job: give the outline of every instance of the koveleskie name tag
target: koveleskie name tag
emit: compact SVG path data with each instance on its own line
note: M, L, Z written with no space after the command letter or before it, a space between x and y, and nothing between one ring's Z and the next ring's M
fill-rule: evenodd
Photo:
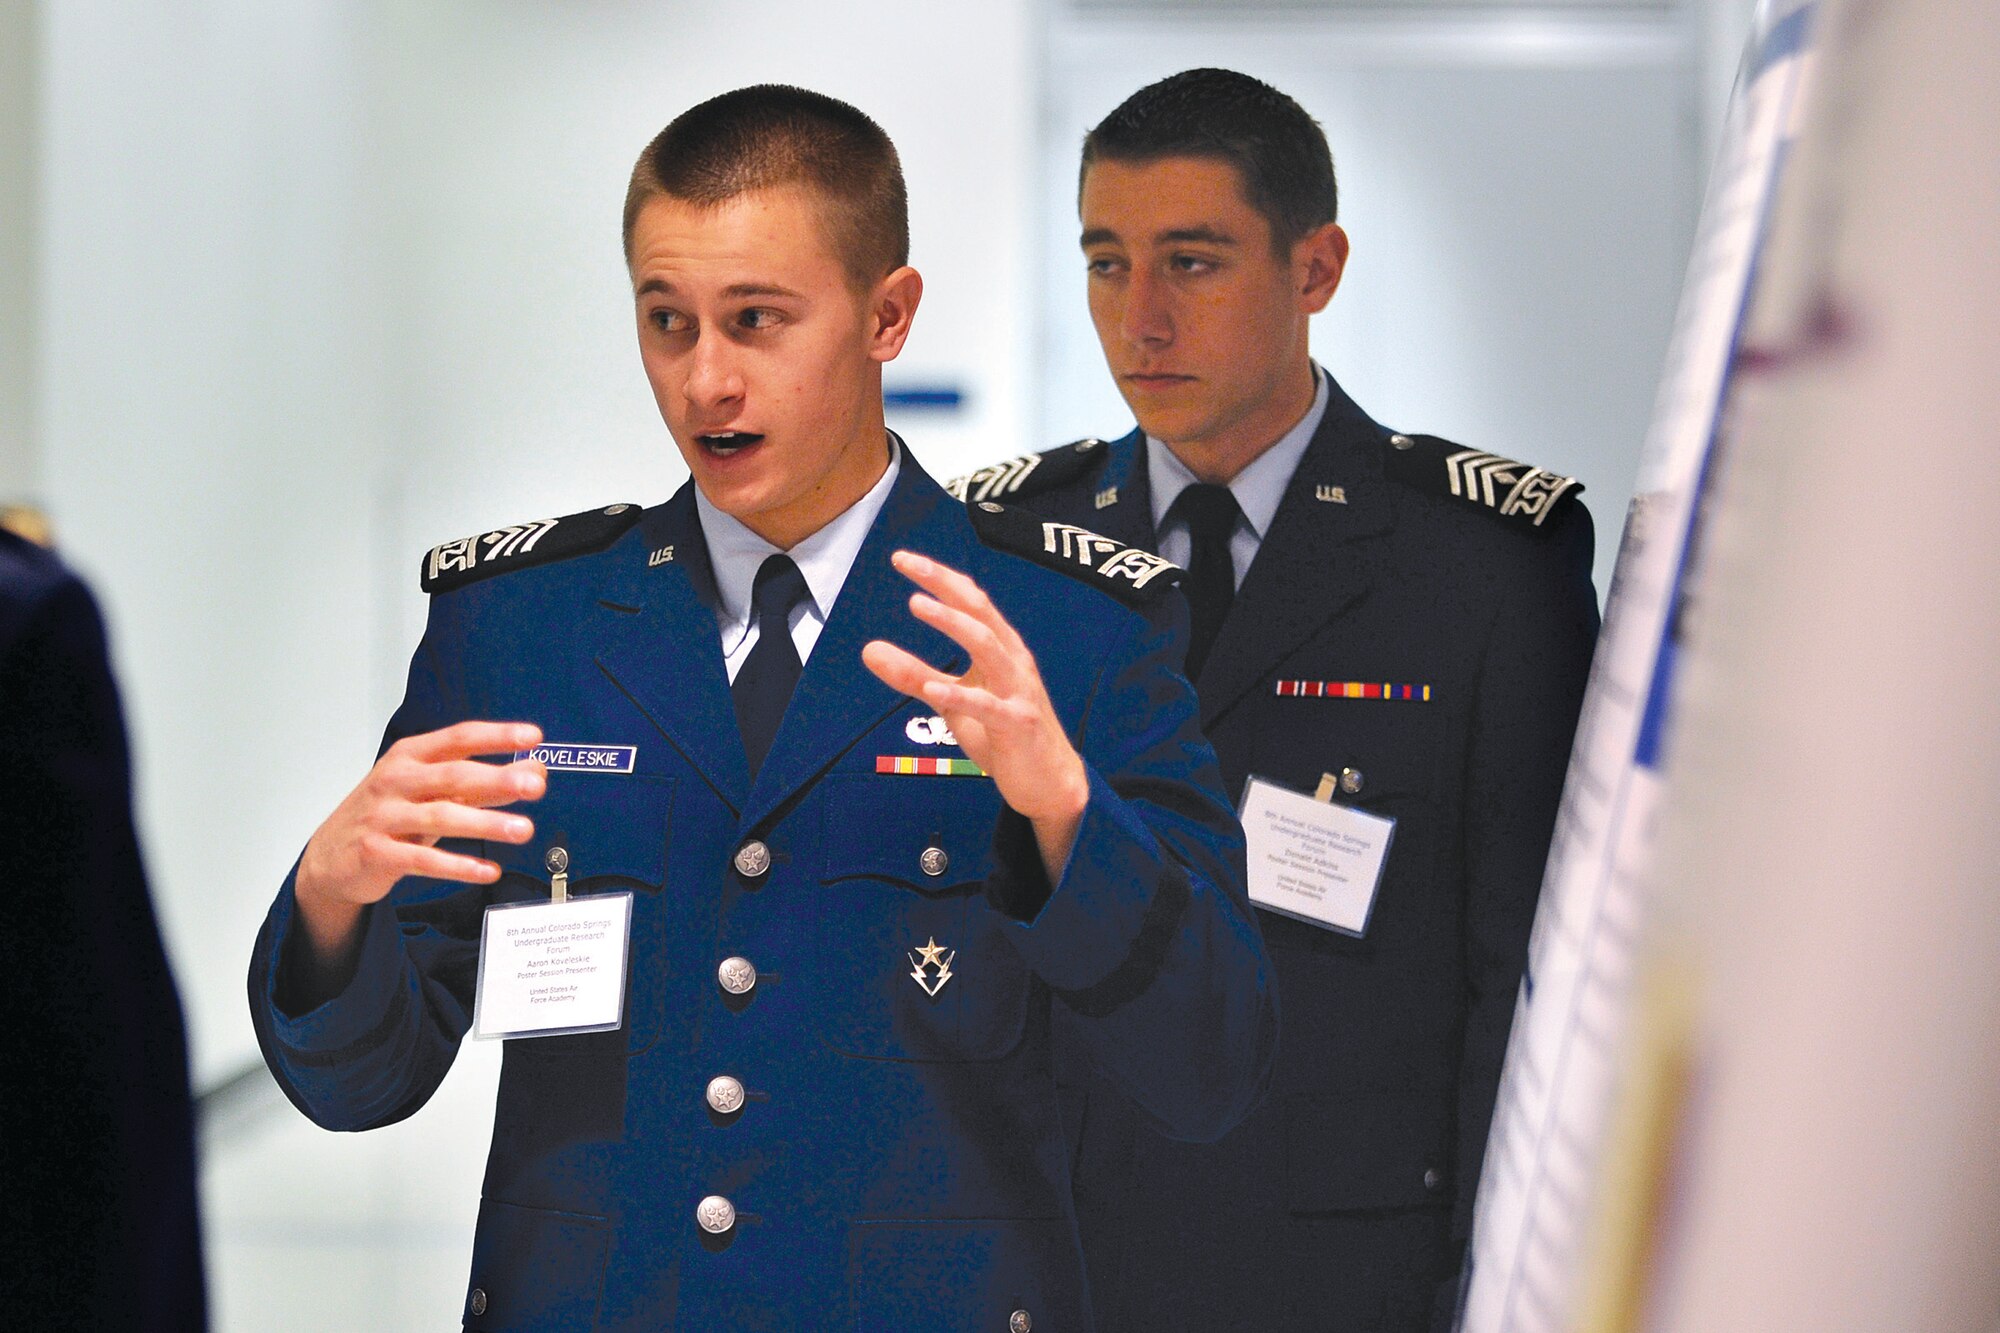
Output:
M538 760L550 771L632 774L636 760L636 746L594 745L566 743L547 743L529 750L517 751L513 757L515 761L531 758Z

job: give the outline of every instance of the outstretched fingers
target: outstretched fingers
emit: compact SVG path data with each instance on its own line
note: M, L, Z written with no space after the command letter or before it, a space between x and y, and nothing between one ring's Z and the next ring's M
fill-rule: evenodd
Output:
M439 763L482 756L517 753L541 744L541 730L532 724L473 720L462 722L430 732L410 736L396 742L391 749L421 763Z
M363 862L369 871L396 879L412 876L469 883L490 883L498 879L501 867L491 861L442 849L422 841L410 841L378 833L364 838L360 851Z
M879 679L897 692L916 698L925 698L925 687L935 682L950 682L950 678L907 650L882 640L874 640L863 646L862 662Z

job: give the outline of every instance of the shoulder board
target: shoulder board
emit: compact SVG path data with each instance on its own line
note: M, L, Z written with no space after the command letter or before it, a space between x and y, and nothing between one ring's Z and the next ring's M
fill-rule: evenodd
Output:
M1045 520L1025 510L983 500L966 506L978 535L989 546L1073 576L1136 608L1146 606L1181 581L1182 568L1152 553L1069 523Z
M996 463L944 483L947 493L966 503L1014 498L1038 495L1093 472L1110 456L1104 441L1093 437L1082 439L1040 453L1026 455Z
M1483 451L1469 449L1435 436L1392 434L1385 445L1387 475L1418 490L1454 498L1481 507L1525 530L1545 529L1546 519L1572 503L1585 487L1577 480Z
M494 575L604 550L641 519L643 512L641 505L620 504L502 528L435 546L423 558L420 583L425 593L444 593Z

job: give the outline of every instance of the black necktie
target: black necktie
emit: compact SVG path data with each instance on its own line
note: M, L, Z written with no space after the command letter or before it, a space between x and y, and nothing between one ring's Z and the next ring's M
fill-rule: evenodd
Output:
M789 623L790 611L809 593L804 577L790 557L776 553L764 560L755 578L752 593L752 614L758 627L758 637L732 682L731 691L751 774L755 776L772 743L802 670Z
M1185 674L1191 682L1199 675L1233 601L1236 581L1229 543L1240 509L1227 486L1198 483L1186 486L1171 504L1169 518L1178 515L1187 525L1191 540L1191 554L1185 588L1192 614L1192 629Z

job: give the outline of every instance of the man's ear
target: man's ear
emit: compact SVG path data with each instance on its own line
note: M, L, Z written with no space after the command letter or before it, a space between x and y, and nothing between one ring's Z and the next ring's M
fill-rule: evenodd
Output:
M900 352L909 335L923 291L922 276L913 268L906 265L889 273L874 286L870 299L869 356L880 363L893 360Z
M1298 283L1297 290L1300 309L1307 314L1316 314L1325 308L1332 298L1340 282L1349 254L1349 237L1337 223L1330 222L1315 229L1295 243L1292 254L1292 266Z

